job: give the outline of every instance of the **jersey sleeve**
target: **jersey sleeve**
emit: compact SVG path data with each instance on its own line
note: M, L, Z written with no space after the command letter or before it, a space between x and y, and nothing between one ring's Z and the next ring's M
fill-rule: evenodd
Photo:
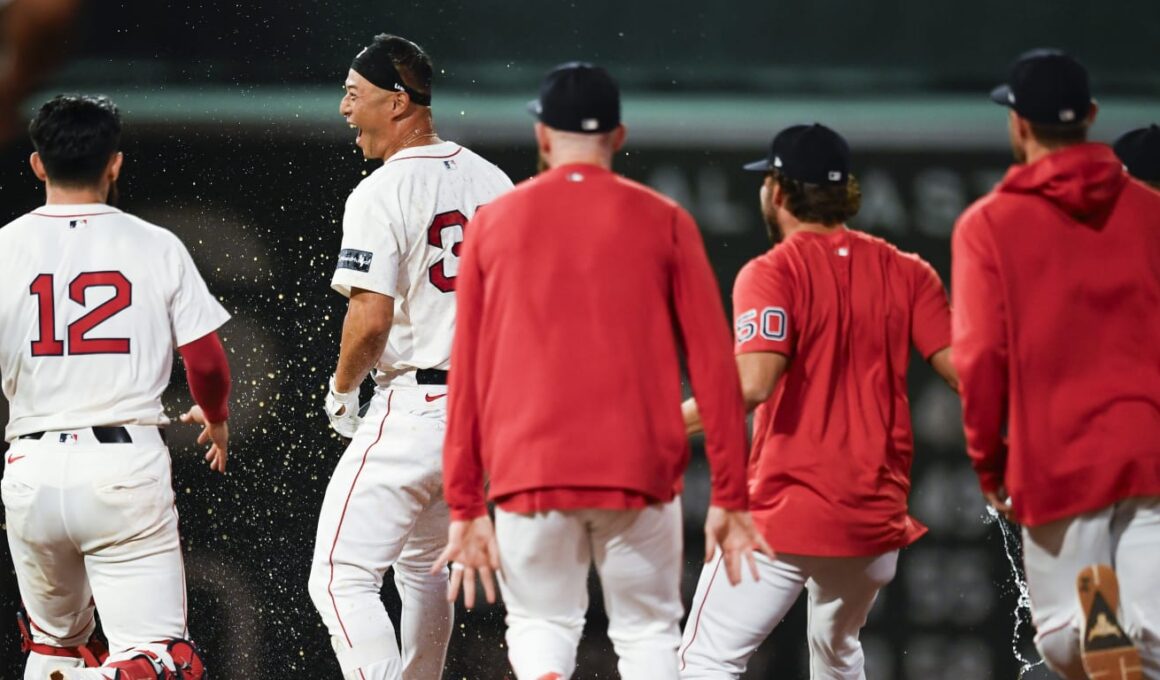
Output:
M796 335L793 300L793 290L790 277L782 272L776 261L771 263L755 260L743 267L735 282L733 296L735 342L734 347L735 354L758 352L776 352L792 358L796 344Z
M346 204L343 220L343 237L331 286L341 294L349 298L352 288L359 288L397 298L399 270L405 248L405 237L401 216L391 214L382 197L365 184L353 191Z
M911 340L924 359L929 359L932 355L951 345L951 326L950 309L945 289L936 271L925 260L915 257L912 269L913 284L912 288L913 292L911 324Z
M177 280L176 288L170 298L170 316L173 336L176 346L180 347L209 334L220 328L231 316L211 293L196 267L186 247L174 236Z

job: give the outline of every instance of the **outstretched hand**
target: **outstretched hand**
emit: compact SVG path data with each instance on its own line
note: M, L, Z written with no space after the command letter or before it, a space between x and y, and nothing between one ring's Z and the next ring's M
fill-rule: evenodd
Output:
M209 422L200 406L195 405L187 413L180 415L180 422L188 424L195 424L202 425L203 429L197 439L197 443L202 445L211 444L209 451L205 454L205 460L210 464L210 469L225 474L228 457L228 448L229 434L228 421L213 423Z
M737 585L741 579L742 560L746 562L755 581L760 579L753 550L755 550L774 560L775 554L764 538L756 529L748 511L730 511L714 506L710 506L705 525L706 550L704 562L709 563L719 548L723 554L727 576L731 585Z
M450 563L451 573L447 599L452 602L457 598L461 585L464 593L464 604L470 610L475 604L477 572L483 586L486 600L489 604L496 602L496 586L495 575L500 569L498 546L492 523L487 513L471 520L457 520L450 523L448 544L430 572L438 573Z

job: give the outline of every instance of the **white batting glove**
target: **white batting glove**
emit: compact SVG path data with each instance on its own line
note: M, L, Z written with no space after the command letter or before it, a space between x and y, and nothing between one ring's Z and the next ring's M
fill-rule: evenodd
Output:
M335 387L335 381L333 375L329 381L329 389L325 401L325 410L334 430L344 437L353 438L361 423L361 418L359 414L359 391L357 387L349 392L338 392Z

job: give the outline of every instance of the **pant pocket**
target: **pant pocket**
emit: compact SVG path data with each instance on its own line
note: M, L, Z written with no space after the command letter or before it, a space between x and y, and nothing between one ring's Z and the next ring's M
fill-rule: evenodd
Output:
M168 521L173 501L172 491L165 480L152 476L140 476L114 482L94 485L93 495L107 520L100 522L106 526L103 531L123 539L153 531L158 525Z
M6 523L11 531L13 531L18 535L23 535L30 509L34 504L37 492L36 488L24 482L6 477L0 480L0 495L5 509Z

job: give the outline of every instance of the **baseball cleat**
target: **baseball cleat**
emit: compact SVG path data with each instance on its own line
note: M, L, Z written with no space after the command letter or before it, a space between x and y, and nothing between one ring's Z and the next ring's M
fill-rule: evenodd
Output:
M1139 653L1119 623L1117 615L1119 608L1118 582L1113 569L1110 565L1097 564L1083 568L1077 576L1077 590L1083 616L1080 637L1082 663L1091 680L1143 680L1143 671Z

